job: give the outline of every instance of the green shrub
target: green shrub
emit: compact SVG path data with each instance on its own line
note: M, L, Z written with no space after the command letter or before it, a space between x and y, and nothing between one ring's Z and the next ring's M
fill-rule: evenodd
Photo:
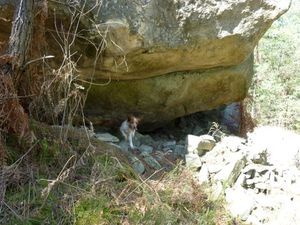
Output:
M300 132L300 45L300 7L299 0L293 1L293 3L289 11L275 22L259 43L256 58L254 81L250 92L253 97L254 101L253 105L255 114L254 116L260 125L275 125L285 127Z

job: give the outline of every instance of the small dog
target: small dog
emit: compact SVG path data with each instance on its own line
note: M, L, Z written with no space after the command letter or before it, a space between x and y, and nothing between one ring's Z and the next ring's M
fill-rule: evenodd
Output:
M133 140L135 133L136 129L137 131L137 126L140 120L140 119L134 116L128 116L127 120L123 121L120 127L120 131L125 138L126 142L128 139L131 150L135 148L133 144Z

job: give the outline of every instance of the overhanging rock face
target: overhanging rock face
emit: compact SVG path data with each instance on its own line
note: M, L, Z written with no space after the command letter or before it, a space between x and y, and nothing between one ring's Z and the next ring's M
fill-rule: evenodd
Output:
M98 114L114 118L123 115L125 119L127 113L134 113L143 115L144 122L158 123L166 121L188 114L199 111L211 109L232 101L240 101L246 94L252 73L253 62L250 56L245 62L237 66L208 70L204 72L179 72L143 79L111 81L108 85L101 87L93 86L89 93L89 98L86 104L86 111L90 114L92 121L97 121Z
M86 104L86 114L94 121L100 121L104 119L120 119L131 113L142 115L145 123L158 123L195 112L211 109L222 105L243 99L247 92L253 72L252 52L256 44L273 22L288 9L291 1L283 0L222 0L139 0L135 1L121 0L103 0L101 5L82 18L79 26L84 36L76 42L75 49L80 57L78 66L82 79L90 80L93 75L93 82L102 83L111 80L106 86L92 86ZM69 12L66 5L52 0L49 4L49 15L48 24L50 28L48 37L49 47L49 53L56 56L57 63L59 63L60 48L55 43L53 39L53 14L54 8L57 22L68 21ZM105 49L99 61L95 64L95 50L93 44L98 44L105 37ZM86 8L92 8L96 1L86 0ZM0 7L4 4L5 0L0 0Z
M144 122L157 123L195 112L211 109L227 103L243 99L247 92L253 72L252 51L259 40L272 23L276 19L288 9L289 1L273 1L239 0L233 1L195 0L169 0L131 1L119 0L117 1L104 1L99 13L101 18L99 27L103 30L108 29L108 42L104 60L97 65L95 78L99 80L111 78L113 80L105 87L92 87L86 106L86 110L94 120L101 119L98 115L115 118L125 117L129 113L143 114ZM85 59L83 65L82 72L89 77L90 59Z
M96 77L107 79L108 75L113 79L142 79L177 71L186 71L230 66L240 64L248 58L256 44L275 19L285 12L289 6L289 1L281 0L225 0L221 1L211 0L140 0L136 1L118 0L104 0L101 8L97 15L99 19L97 29L108 31L106 36L107 44L104 60L97 65ZM82 71L88 72L94 60L82 59L83 65Z

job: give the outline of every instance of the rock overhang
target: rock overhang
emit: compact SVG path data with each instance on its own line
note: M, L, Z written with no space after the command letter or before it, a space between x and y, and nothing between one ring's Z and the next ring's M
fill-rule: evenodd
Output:
M98 83L109 81L107 85L96 86L92 85L86 102L85 111L88 117L97 122L104 118L110 120L126 118L126 114L135 113L143 116L144 123L159 123L192 113L212 109L224 104L242 100L246 96L253 73L252 52L258 41L277 18L289 9L290 1L263 0L258 2L254 0L230 1L201 0L197 1L187 0L171 0L163 1L155 0L131 1L119 0L113 1L103 0L101 7L91 11L82 18L79 25L84 35L84 39L77 39L73 50L77 52L78 60L77 65L82 79ZM53 38L54 11L58 24L68 23L68 11L65 4L57 2L49 2L49 9L47 41L49 46L48 54L55 55L56 65L60 65L61 59L61 50ZM96 64L94 47L101 44L105 36L105 48ZM1 31L0 39L10 33L6 22L3 27L7 34ZM86 7L91 8L95 1L86 1ZM8 1L0 0L0 7L7 5Z

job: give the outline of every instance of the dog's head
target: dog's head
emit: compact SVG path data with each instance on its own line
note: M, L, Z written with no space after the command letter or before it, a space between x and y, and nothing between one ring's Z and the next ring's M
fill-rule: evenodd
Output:
M129 116L128 116L127 120L130 128L134 130L137 130L137 127L140 121L140 118L136 117L132 115L131 115Z

